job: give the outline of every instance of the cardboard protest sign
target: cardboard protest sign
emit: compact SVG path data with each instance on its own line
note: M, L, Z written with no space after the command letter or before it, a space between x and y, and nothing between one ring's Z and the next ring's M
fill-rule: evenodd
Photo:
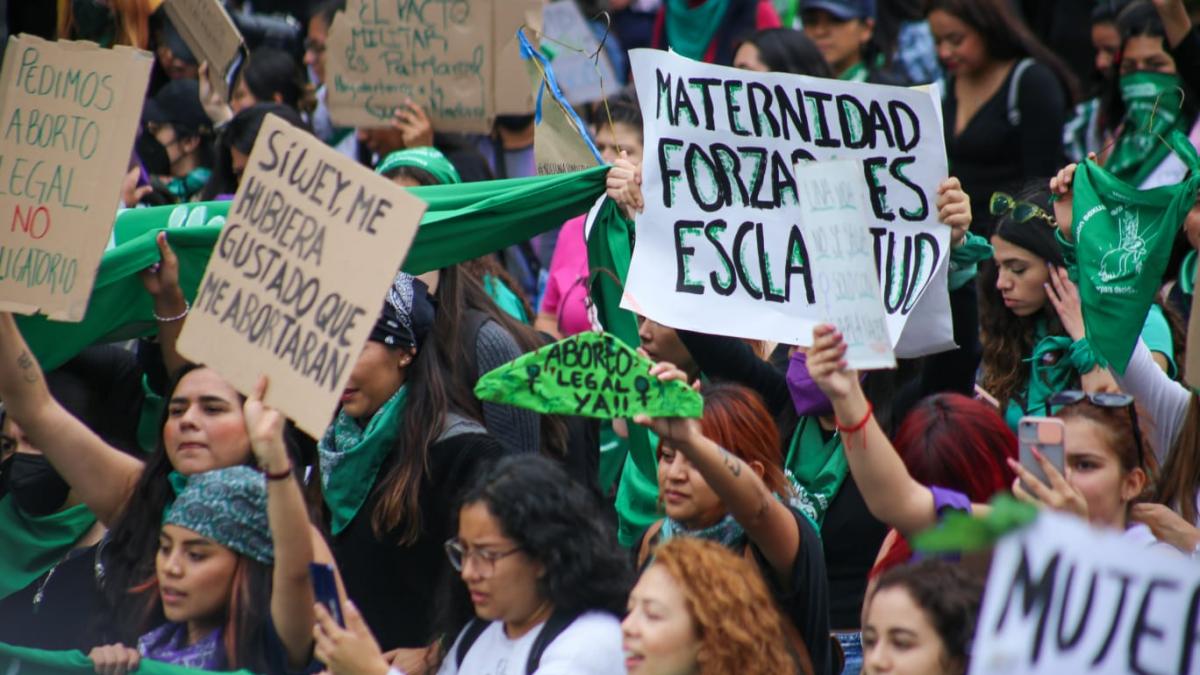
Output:
M519 35L521 54L535 93L535 162L537 175L567 173L591 168L603 163L584 123L567 101L558 83L556 73L549 59L532 45L523 35Z
M847 347L845 358L850 368L861 369L895 368L895 362L872 249L865 181L859 163L843 159L819 163L807 162L794 167L799 196L799 230L807 243L808 259L821 301L820 319L837 327L844 337Z
M808 260L808 243L796 219L800 196L793 171L796 161L855 160L861 165L871 209L871 243L893 345L900 341L908 317L929 297L948 308L946 281L950 229L937 222L936 188L948 173L937 103L926 93L908 89L776 73L759 73L699 63L659 50L632 50L631 60L645 119L643 181L645 209L636 219L637 239L622 306L676 328L793 344L809 344L823 304L817 280ZM949 311L928 320L921 340L897 355L908 356L953 343Z
M1120 532L1099 530L1078 519L1043 510L1034 524L1005 538L995 550L982 607L973 642L970 670L971 675L1095 673L1197 673L1200 666L1200 568L1175 552L1134 543Z
M153 58L149 53L125 47L104 50L89 42L49 42L35 36L21 35L9 39L0 76L0 214L5 225L0 227L0 309L26 314L41 312L56 320L79 322L83 319L99 261L107 243L120 197L121 181L127 169Z
M604 99L603 83L610 92L616 91L618 85L615 71L575 0L558 0L545 5L543 9L543 48L552 55L550 59L560 85L570 104L579 105Z
M351 371L377 317L390 284L404 260L426 206L424 202L272 114L264 122L178 343L178 350L191 361L212 366L242 392L251 391L261 373L271 377L266 402L284 412L303 430L318 438L330 421Z
M485 374L476 384L475 393L481 400L516 406L547 414L579 415L603 419L626 418L642 413L655 417L700 417L703 411L703 399L685 383L677 381L663 382L648 374L653 362L641 356L619 339L607 333L584 332L540 348Z
M439 131L488 132L498 111L530 113L532 102L523 86L517 98L496 92L512 88L511 73L521 69L512 44L528 10L540 8L540 0L452 0L420 3L409 0L349 0L346 11L338 13L329 31L326 66L328 103L332 119L338 126L375 127L387 125L395 109L409 98L428 109L433 124ZM531 105L523 111L506 110L524 101ZM502 65L499 60L501 54L514 61ZM500 81L499 74L507 74L508 81Z
M220 94L223 100L228 101L234 78L245 57L245 47L242 35L219 0L167 0L164 6L172 25L176 28L187 45L200 62L208 62L208 78L214 90Z

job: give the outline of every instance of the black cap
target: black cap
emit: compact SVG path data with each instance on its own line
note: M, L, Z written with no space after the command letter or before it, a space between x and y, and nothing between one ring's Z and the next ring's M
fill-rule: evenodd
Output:
M801 5L802 11L815 10L824 10L844 21L855 19L874 19L876 11L875 0L802 0Z
M202 135L211 132L212 124L200 102L198 82L192 79L172 80L162 87L154 97L145 102L142 118L144 122L170 123L178 131L194 135Z

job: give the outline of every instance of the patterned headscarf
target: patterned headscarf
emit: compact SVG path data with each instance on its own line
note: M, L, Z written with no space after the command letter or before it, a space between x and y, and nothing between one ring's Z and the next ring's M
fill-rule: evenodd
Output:
M393 347L406 347L419 348L426 338L432 328L435 312L434 306L428 295L428 290L425 283L409 274L400 271L396 276L385 300L382 311L368 339Z
M238 553L265 564L273 564L273 543L268 521L266 488L263 474L248 466L235 466L189 476L186 486L167 510L162 523L186 528Z

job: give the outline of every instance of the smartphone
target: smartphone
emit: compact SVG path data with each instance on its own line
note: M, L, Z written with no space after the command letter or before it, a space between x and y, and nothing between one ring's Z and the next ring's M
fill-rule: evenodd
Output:
M341 628L345 626L340 606L339 596L333 568L329 564L310 562L310 573L316 601L325 607Z
M1019 456L1020 464L1048 486L1049 480L1031 451L1035 448L1061 473L1065 474L1065 451L1064 447L1065 429L1063 421L1057 418L1026 416L1021 419L1018 426ZM1029 486L1022 482L1022 487L1032 494Z

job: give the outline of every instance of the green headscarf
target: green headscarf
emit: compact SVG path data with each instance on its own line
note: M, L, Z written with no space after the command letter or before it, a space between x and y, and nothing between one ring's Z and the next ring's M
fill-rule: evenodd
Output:
M63 559L73 546L96 522L96 518L86 506L80 504L46 516L30 516L17 508L14 497L10 494L0 498L0 557L0 599L26 587Z
M683 56L693 60L702 60L714 36L721 26L728 10L730 0L705 0L697 7L689 7L689 0L666 0L666 24L669 47Z
M457 170L442 152L432 147L418 147L395 151L387 155L375 170L377 174L385 175L396 169L405 167L420 169L427 172L442 185L462 183L461 178Z
M1104 168L1112 175L1136 188L1157 168L1172 150L1163 140L1175 129L1184 129L1185 121L1181 113L1183 98L1180 77L1176 74L1148 72L1136 72L1121 76L1119 83L1126 111L1123 129Z

